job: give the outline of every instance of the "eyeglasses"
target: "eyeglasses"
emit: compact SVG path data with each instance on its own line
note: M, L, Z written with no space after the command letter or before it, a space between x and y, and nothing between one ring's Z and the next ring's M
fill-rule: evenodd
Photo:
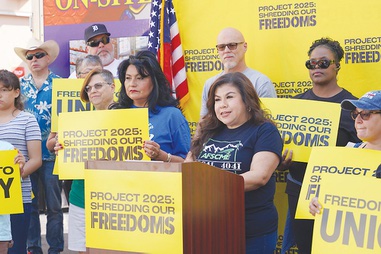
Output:
M227 46L229 50L236 50L238 45L241 44L245 43L243 42L237 42L239 43L235 43L221 44L217 44L216 47L218 51L224 51Z
M361 119L367 121L365 120L369 120L369 119L372 113L373 114L381 114L381 110L364 110L360 112L356 111L357 110L352 110L351 113L350 113L353 120L356 120L357 116L360 115Z
M327 69L331 64L335 63L335 60L329 60L323 59L321 60L307 60L305 64L305 65L307 68L308 69L315 69L316 67L317 66L322 69Z
M35 59L40 59L49 54L45 53L46 52L38 52L34 54L27 54L26 57L27 60L32 60L34 56L35 57L37 58Z
M90 93L92 90L92 88L96 88L94 89L97 90L97 91L101 89L104 85L109 84L107 85L111 85L111 83L105 82L97 82L99 83L95 83L93 86L89 86L87 85L84 90L85 90L86 93Z
M93 47L98 47L101 42L105 45L109 43L110 41L110 37L108 36L104 36L102 37L101 38L101 39L95 41L95 40L92 41L88 41L87 44L88 46Z

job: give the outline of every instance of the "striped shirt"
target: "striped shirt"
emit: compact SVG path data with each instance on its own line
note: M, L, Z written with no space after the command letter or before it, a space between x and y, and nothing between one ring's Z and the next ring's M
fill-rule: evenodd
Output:
M27 112L21 111L15 118L10 121L6 123L0 124L0 140L9 142L22 153L27 161L29 160L27 146L27 141L37 140L41 140L41 132L37 122L34 116ZM31 203L31 182L29 176L22 180L22 194L24 203Z

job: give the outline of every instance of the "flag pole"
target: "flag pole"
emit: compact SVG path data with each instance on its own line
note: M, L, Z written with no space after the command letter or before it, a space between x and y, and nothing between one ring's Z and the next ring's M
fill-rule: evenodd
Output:
M165 1L167 0L162 0L161 7L162 5L160 12L160 65L163 71L164 71L164 22L165 16L164 18Z

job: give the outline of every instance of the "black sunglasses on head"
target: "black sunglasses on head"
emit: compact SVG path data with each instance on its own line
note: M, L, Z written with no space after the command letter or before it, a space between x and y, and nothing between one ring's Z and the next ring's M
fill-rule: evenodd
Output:
M35 59L40 59L47 55L47 53L43 52L38 52L34 54L27 54L26 57L27 60L32 60L34 56L35 57L37 58Z
M88 41L87 44L88 46L93 47L98 47L101 42L105 45L109 43L110 41L110 37L108 36L104 36L102 37L98 40Z
M306 68L309 69L315 69L316 67L317 66L322 69L327 69L331 64L335 63L335 60L330 60L323 59L319 60L307 60L305 64Z

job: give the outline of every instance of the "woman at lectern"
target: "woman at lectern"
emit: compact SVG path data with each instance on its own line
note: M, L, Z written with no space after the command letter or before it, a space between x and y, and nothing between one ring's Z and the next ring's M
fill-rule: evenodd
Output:
M154 54L149 51L141 51L136 54L121 62L118 68L118 76L122 85L120 91L118 101L114 108L148 108L149 112L149 126L150 140L146 140L143 145L145 152L152 160L168 162L183 162L190 148L190 131L188 123L181 111L178 100L173 97L173 93L170 88L170 85L163 72Z
M260 100L249 79L241 73L236 72L223 75L214 82L210 89L207 103L208 113L200 123L198 135L194 137L190 151L185 161L198 161L224 169L240 175L244 178L245 194L246 253L272 254L276 248L277 236L278 214L273 202L275 191L275 177L274 172L282 159L282 153L283 143L278 130L260 106Z

